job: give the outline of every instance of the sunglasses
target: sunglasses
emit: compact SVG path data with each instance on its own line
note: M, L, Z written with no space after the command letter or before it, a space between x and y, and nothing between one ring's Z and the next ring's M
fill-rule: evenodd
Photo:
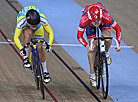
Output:
M27 24L31 27L37 27L39 25L32 25L28 23Z

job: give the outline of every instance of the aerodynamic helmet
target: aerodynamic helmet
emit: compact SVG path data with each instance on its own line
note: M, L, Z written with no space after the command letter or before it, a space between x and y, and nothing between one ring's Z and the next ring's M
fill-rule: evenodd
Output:
M26 15L27 23L32 26L37 26L40 22L40 17L39 13L35 10L34 9L30 9L27 13Z
M91 21L96 21L101 19L102 17L102 11L99 7L95 6L92 6L88 11L88 16Z

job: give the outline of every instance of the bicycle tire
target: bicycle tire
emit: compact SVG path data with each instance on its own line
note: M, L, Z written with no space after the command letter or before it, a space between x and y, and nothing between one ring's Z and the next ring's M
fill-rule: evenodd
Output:
M38 81L39 85L39 86L41 90L42 98L45 99L44 89L43 84L42 74L41 67L38 57L39 56L35 56L37 68L38 78L37 76L39 83Z
M99 66L94 66L95 71L96 83L96 88L99 89L100 87L100 81L99 70Z
M30 54L30 61L32 66L32 72L34 77L35 83L36 83L36 87L38 91L40 88L39 88L39 79L36 74L37 74L37 65L34 64L36 63L36 60L34 60L36 58L36 54L34 58L31 51L31 54ZM34 62L35 61L35 63ZM36 70L35 69L36 69ZM35 72L36 71L36 72Z
M108 91L109 81L108 68L108 66L106 56L104 52L102 55L102 65L101 70L102 74L100 75L102 75L101 80L102 78L102 90L103 98L106 99L108 95Z
M97 82L97 89L101 88L100 87L100 83L101 75L100 74L101 70L102 69L98 68L98 75L97 79L98 77Z
M99 56L100 58L99 53L99 51L97 49L96 52L95 57L94 68L96 81L96 88L99 89L100 87L100 73L98 72L100 72L99 68L100 70L100 63Z
M39 84L40 80L39 82L39 76L38 78L39 74L39 70L40 68L39 69L40 66L37 59L37 55L35 54L36 65L36 69L37 73L36 71L37 75L37 77L35 74L36 86L39 91L40 89L40 82Z

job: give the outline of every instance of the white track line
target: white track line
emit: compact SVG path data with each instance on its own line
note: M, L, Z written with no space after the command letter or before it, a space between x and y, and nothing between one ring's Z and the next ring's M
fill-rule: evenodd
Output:
M71 47L76 46L84 46L80 44L51 44L54 46L73 46ZM8 41L10 42L0 42L0 44L14 44L16 43L12 42ZM119 46L122 48L134 48L134 46ZM110 47L114 47L116 46L112 46Z

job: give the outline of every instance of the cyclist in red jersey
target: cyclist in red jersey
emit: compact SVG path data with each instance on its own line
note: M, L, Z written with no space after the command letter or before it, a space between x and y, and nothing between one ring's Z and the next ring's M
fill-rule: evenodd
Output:
M97 46L96 48L97 41L94 41L93 43L93 47L94 48L90 49L90 42L92 38L96 37L96 27L99 27L103 36L108 37L112 36L111 35L111 26L116 32L116 37L119 44L119 48L116 47L116 51L120 51L121 49L120 45L121 35L121 29L119 25L117 23L109 14L103 5L99 2L96 3L88 5L84 8L82 12L82 16L80 21L78 30L77 34L77 38L82 45L88 49L88 57L90 68L90 83L92 86L96 86L95 76L94 69L94 63L96 51ZM111 47L112 40L110 39L106 39L105 43L105 47L106 55L108 59L107 60L108 64L111 64L111 59L109 51L110 45ZM86 34L89 44L87 43L83 37L83 35L86 28Z

